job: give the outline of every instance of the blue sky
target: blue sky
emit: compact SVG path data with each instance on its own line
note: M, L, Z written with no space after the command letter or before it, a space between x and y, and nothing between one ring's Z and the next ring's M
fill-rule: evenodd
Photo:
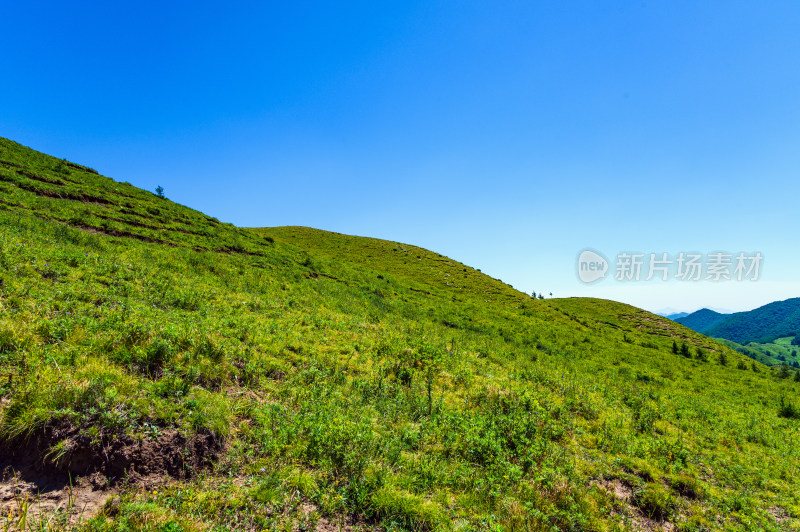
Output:
M140 2L134 3L80 2L21 2L4 5L0 94L0 134L44 152L93 166L106 175L152 190L160 183L173 200L242 226L302 225L417 244L466 262L527 292L608 297L654 310L714 307L739 311L800 294L798 230L800 223L800 5L796 2L432 2ZM583 248L593 248L612 258L621 252L760 251L764 256L759 282L615 282L612 278L587 286L577 280L575 259Z

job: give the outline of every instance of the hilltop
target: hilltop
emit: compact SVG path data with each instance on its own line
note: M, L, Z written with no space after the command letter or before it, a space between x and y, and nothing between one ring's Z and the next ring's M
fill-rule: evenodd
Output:
M6 526L96 530L337 530L623 530L796 529L800 511L798 382L680 324L624 304L586 298L536 300L487 275L447 257L411 245L297 227L247 229L232 226L138 188L106 178L84 165L51 157L0 138L0 467L19 474L4 477L0 492L14 494L0 504L0 523ZM43 505L25 501L46 485L51 498Z
M732 316L729 314L724 314L705 308L679 318L676 318L675 321L698 332L705 333Z

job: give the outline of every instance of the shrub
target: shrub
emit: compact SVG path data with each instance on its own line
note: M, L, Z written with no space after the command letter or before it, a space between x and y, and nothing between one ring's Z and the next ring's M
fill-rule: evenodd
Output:
M681 348L681 355L687 358L691 358L691 354L689 350L689 348L686 343L682 343Z
M686 473L681 473L672 479L670 483L673 489L674 489L683 496L693 499L698 499L704 497L704 490L700 482L695 478Z
M784 397L781 397L779 407L778 413L779 417L782 417L790 419L800 419L800 409L792 403L785 400Z
M53 171L62 175L69 175L70 173L68 166L63 162L65 161L60 161L54 166Z
M156 338L147 348L146 353L146 357L144 361L146 364L148 373L157 373L172 356L174 352L174 348L168 340L161 338Z
M675 500L668 488L659 482L650 482L642 489L635 494L634 503L651 519L663 520L669 517L675 507Z
M202 357L206 357L215 362L219 362L224 357L225 353L224 348L218 345L211 339L205 336L198 344L195 350L196 355Z
M16 351L18 344L18 338L14 330L8 324L0 324L0 354L7 354Z
M406 491L388 487L384 487L377 490L372 497L371 506L376 515L386 520L393 521L399 525L411 529L423 530L435 528L442 521L441 510L438 505Z

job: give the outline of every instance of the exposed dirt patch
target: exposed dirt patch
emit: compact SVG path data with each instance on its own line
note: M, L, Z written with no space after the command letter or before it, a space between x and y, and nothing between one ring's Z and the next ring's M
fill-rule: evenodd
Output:
M67 161L63 161L67 166L83 171L95 174L99 173L95 170L91 168L80 165Z
M58 192L50 190L39 188L26 183L18 182L13 182L16 186L22 189L33 193L39 196L76 201L80 201L84 203L104 204L109 205L114 205L116 204L104 198L103 198L86 194L77 194L64 191Z
M169 478L187 478L202 470L208 469L222 450L221 442L210 434L197 434L187 437L173 429L165 429L153 438L137 439L127 435L115 436L102 436L93 441L81 434L78 428L67 423L58 423L45 429L39 438L26 441L5 442L0 445L0 526L11 523L18 528L20 516L27 512L28 519L42 519L53 524L67 524L94 515L122 483L148 485L158 484ZM53 450L57 444L61 451L57 457ZM9 511L12 518L8 521Z
M631 501L633 494L632 488L618 479L614 479L610 480L602 480L597 483L612 494L618 499L625 502Z
M151 438L138 439L128 435L103 435L92 440L81 432L78 427L62 422L47 427L38 439L31 441L5 442L0 448L0 454L7 463L17 468L48 474L57 473L75 478L89 476L108 485L114 485L123 480L134 480L155 475L185 478L192 476L198 471L208 468L222 450L222 443L211 434L195 434L187 437L174 429L165 429Z
M416 289L412 287L409 287L410 290L414 292L421 293L428 295L433 295L429 292L424 290Z
M123 224L155 231L173 231L185 234L192 234L200 236L208 236L203 233L189 230L179 227L158 227L134 220L130 220L114 217L100 215L95 213L94 216L99 218L117 222Z
M108 230L98 227L80 224L69 224L73 227L90 232L104 234L109 236L131 238L145 242L161 244L176 247L176 244L169 242L125 231L113 230Z
M66 182L59 180L55 180L36 175L26 172L22 170L17 170L17 174L21 175L29 179L37 181L55 185L64 186Z
M73 482L68 475L38 471L29 464L12 463L0 458L0 527L13 529L36 523L55 525L63 525L72 524L96 514L114 491L103 486L99 487L88 476Z
M317 532L349 532L364 531L381 530L363 521L358 520L350 516L327 517L323 516L319 516L319 510L316 505L309 503L303 503L300 508L302 513L314 523L314 530Z
M113 221L124 224L136 227L148 229L161 232L162 228L133 220L128 220L121 218L109 216L105 216L97 213L93 213L93 217L94 216L101 219Z
M256 256L265 257L264 253L255 252L246 250L240 247L234 246L225 246L225 247L214 250L219 253L232 254L239 254L251 256Z
M776 506L772 506L767 511L775 520L779 524L785 524L789 522L792 517L787 513L785 509Z
M638 508L633 503L633 490L631 486L624 482L618 479L612 479L608 480L600 480L595 483L611 494L620 501L623 511L618 513L620 517L633 531L654 532L670 532L674 530L674 526L671 522L654 520L649 518Z
M601 320L597 320L597 324L598 323L609 326L615 329L622 330L624 330L619 325L609 322Z
M140 213L136 211L129 208L124 208L119 210L119 212L123 214L132 215L143 218L152 220L156 219L152 216ZM126 205L130 205L129 203Z

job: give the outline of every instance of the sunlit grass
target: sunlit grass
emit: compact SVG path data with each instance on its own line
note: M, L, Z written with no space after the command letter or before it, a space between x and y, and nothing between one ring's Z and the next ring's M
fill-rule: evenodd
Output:
M2 140L0 160L19 165L39 180L20 175L14 165L0 163L0 438L7 442L34 441L61 423L76 429L70 440L47 442L51 467L67 467L75 445L100 445L124 436L151 442L168 432L210 435L222 444L214 468L169 481L157 491L123 490L121 503L82 525L87 530L301 529L321 520L398 529L616 530L643 519L672 521L678 529L787 529L800 514L798 419L785 415L800 386L763 365L754 372L748 358L675 323L625 305L593 299L535 300L454 260L412 246L300 228L242 230L144 192ZM672 343L687 344L688 357L672 353Z

